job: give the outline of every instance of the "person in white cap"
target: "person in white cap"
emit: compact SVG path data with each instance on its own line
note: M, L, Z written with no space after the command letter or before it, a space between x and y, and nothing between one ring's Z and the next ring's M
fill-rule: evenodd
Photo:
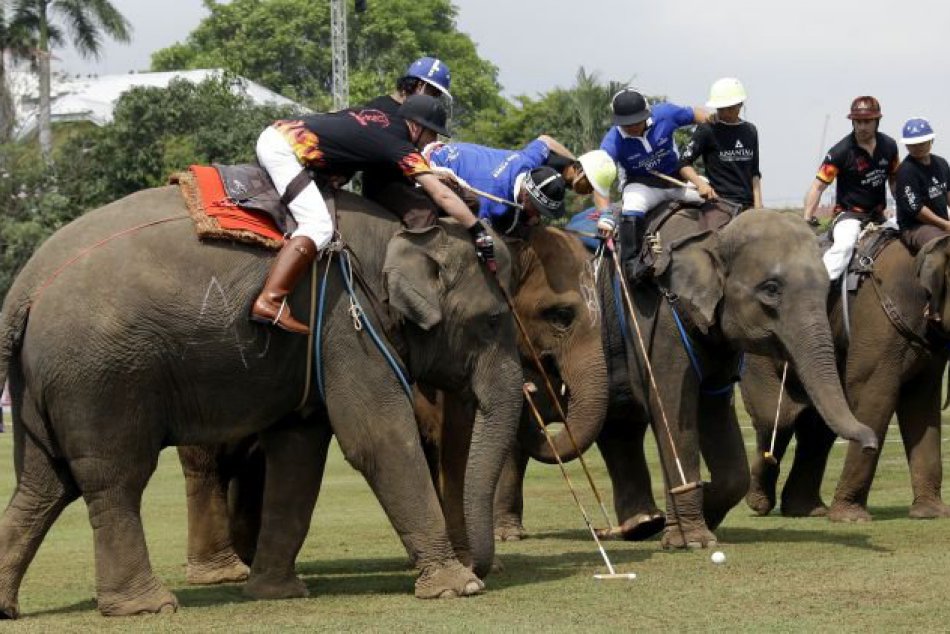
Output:
M924 118L910 118L903 127L901 142L906 146L908 153L898 168L896 179L897 218L902 240L914 254L927 243L950 233L950 214L948 214L950 171L946 159L931 152L935 135L930 123Z
M716 115L703 124L697 126L681 157L680 175L695 186L699 194L707 200L720 199L732 204L740 211L755 207L762 207L761 174L759 166L759 143L757 129L753 124L739 117L747 95L739 79L728 77L717 80L711 85L709 102L705 105L716 110ZM698 159L703 161L708 182L700 176L693 166Z

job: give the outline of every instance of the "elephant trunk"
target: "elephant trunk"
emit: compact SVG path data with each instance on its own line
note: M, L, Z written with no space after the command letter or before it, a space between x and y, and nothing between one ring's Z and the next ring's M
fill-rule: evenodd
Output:
M878 450L878 440L875 432L857 420L852 413L845 397L835 362L834 347L829 326L823 310L817 308L807 313L817 317L803 321L799 328L794 328L782 342L789 354L797 375L815 407L831 429L841 437L858 442L866 453L872 453Z
M529 456L545 464L555 464L558 456L563 461L572 461L592 445L599 435L603 425L609 400L609 386L606 362L600 348L592 353L575 353L559 359L559 372L569 392L566 410L565 429L552 436L553 450L530 410L525 412L519 432L519 441ZM561 420L542 383L535 401L544 414L558 416L553 420Z
M463 504L468 541L475 572L482 579L490 572L494 556L493 511L494 494L504 462L514 445L522 402L521 384L522 371L517 352L512 345L511 350L497 349L494 354L483 355L474 373L472 387L477 403L476 413L464 480ZM518 377L518 380L501 380L497 377Z

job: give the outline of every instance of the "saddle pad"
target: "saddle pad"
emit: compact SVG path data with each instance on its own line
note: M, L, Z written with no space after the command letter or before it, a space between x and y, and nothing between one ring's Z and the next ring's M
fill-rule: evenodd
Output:
M170 183L179 185L190 214L195 224L197 236L201 239L235 241L277 250L283 245L283 236L271 218L260 212L244 209L233 203L227 195L217 169L211 166L191 165L187 171L172 175Z

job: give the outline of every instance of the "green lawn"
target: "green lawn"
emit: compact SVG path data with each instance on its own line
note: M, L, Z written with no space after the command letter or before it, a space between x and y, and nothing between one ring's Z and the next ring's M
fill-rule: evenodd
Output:
M728 562L713 566L707 552L662 552L657 543L605 543L617 570L638 573L635 581L594 581L591 575L606 571L556 467L532 465L526 491L528 541L499 545L505 571L489 578L487 594L465 600L419 601L412 596L414 574L408 568L405 553L361 476L347 465L334 447L310 535L300 556L298 569L311 589L312 599L270 602L245 602L239 586L189 587L184 583L185 513L183 482L174 450L165 451L147 492L143 511L148 541L157 573L176 592L183 607L177 614L105 620L95 611L91 532L83 503L73 504L55 525L29 571L20 592L22 620L1 626L9 631L152 630L188 631L341 630L400 632L422 630L465 631L703 631L716 630L807 631L946 631L950 626L950 522L906 520L910 491L903 452L896 427L884 449L871 501L875 522L856 526L834 525L822 519L754 518L743 504L732 512L718 533ZM0 435L0 494L8 496L13 486L10 433ZM845 447L837 445L832 459L824 495L829 500ZM609 496L609 481L595 451L588 456L600 487ZM591 494L581 491L593 519L600 524ZM568 466L577 487L585 482L578 465Z

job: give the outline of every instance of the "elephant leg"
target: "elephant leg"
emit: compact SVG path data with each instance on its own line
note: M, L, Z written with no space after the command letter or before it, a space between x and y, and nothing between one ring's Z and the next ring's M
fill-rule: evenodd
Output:
M640 420L621 420L613 418L606 421L597 443L606 464L613 488L613 499L619 525L620 536L625 540L638 541L650 538L663 530L665 523L665 515L657 506L653 495L651 479L644 451L645 434L649 424Z
M105 616L114 616L175 611L178 604L174 595L168 591L154 574L150 565L140 513L142 493L156 466L160 447L158 443L151 447L136 446L136 439L124 439L110 446L109 459L100 459L93 448L73 452L77 457L70 460L70 468L86 502L94 537L98 610Z
M496 539L502 541L518 541L527 537L527 533L523 525L523 492L524 480L529 458L526 452L516 443L506 459L494 497L494 534Z
M871 517L867 509L868 496L881 452L877 451L870 455L865 454L858 443L850 442L844 465L827 518L839 522L851 522L870 521ZM856 418L866 424L876 433L879 447L883 448L888 424L895 410L899 388L893 367L881 366L882 370L873 372L869 378L860 385L848 386L848 393L856 404L854 412Z
M248 577L248 567L239 559L232 546L229 534L227 499L227 482L221 455L223 447L217 446L187 446L177 447L186 485L188 528L186 579L188 583L201 585L243 581Z
M702 413L699 424L700 433L699 438L702 455L710 474L710 482L704 487L703 512L708 527L713 530L720 525L728 512L742 500L749 488L750 480L748 460L742 435L736 415L733 397L703 395L700 399L700 409Z
M772 443L773 429L771 425L766 427L756 424L756 443L757 451L751 465L749 489L745 496L746 505L760 516L766 516L775 508L777 496L776 491L777 483L780 472L780 465L794 432L794 426L780 426L775 432L775 443L773 448ZM771 454L769 458L766 453Z
M261 433L260 440L265 456L266 472L260 532L257 547L244 593L254 599L272 599L306 597L309 593L304 584L295 573L294 564L309 528L323 475L332 432L329 425L315 417L305 420L292 415L279 424Z
M897 408L897 416L910 471L914 500L909 512L910 518L923 519L950 517L950 508L942 501L941 492L942 479L940 398L943 363L936 371L920 375L903 386Z
M79 496L79 492L64 463L55 463L48 453L36 445L32 435L26 434L19 419L13 427L13 433L17 436L15 448L15 461L17 465L17 484L12 497L0 520L0 618L10 619L19 617L18 591L24 575L48 530L66 506Z
M446 522L447 531L457 557L467 567L472 563L466 528L463 500L464 488L464 480L471 439L475 413L474 404L451 393L446 393L443 400L444 414L439 461L441 502Z
M252 446L245 448L235 459L239 461L228 484L228 521L232 547L238 556L246 565L250 565L253 561L261 528L266 467L264 451L258 442L254 442Z
M484 584L457 560L447 533L446 521L430 476L421 445L418 428L412 411L401 390L385 395L376 392L373 399L365 398L365 385L372 379L364 375L358 379L350 374L339 374L333 386L340 398L328 390L329 413L337 439L346 459L363 474L381 504L410 558L421 572L416 582L415 593L418 598L433 598L463 596L482 592ZM380 378L374 384L381 385L392 377ZM361 399L354 398L348 394L361 394Z
M827 515L828 508L822 499L820 490L829 454L837 436L825 423L815 410L809 409L802 414L796 423L795 433L797 442L793 464L782 491L781 502L781 511L784 516L793 517L818 517Z

